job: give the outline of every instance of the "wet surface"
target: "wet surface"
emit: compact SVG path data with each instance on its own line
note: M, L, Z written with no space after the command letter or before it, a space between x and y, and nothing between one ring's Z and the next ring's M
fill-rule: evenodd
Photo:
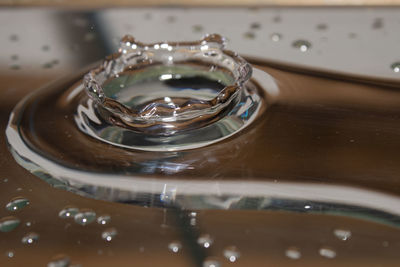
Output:
M24 66L0 74L3 89L0 104L0 205L0 266L49 265L62 262L66 266L132 266L291 266L398 266L400 243L399 219L400 187L398 150L400 146L400 94L397 83L357 82L338 76L312 76L293 70L289 71L267 63L263 67L260 61L253 62L274 77L279 85L279 94L267 95L268 107L252 127L229 139L211 146L176 154L129 151L108 146L108 158L102 157L100 151L104 144L90 139L80 144L57 142L56 136L68 139L69 132L53 132L49 128L46 139L54 149L53 160L76 162L74 168L89 169L94 165L101 165L108 172L133 172L128 164L150 162L151 168L137 168L145 178L156 177L158 182L150 184L155 187L136 195L136 202L125 204L91 199L54 187L28 172L16 163L7 148L5 130L9 114L18 101L29 92L53 80L54 76L73 74L82 67L103 57L106 52L100 46L81 45L79 52L70 50L74 57L69 64L51 62L51 67L34 72L24 71ZM181 195L202 194L202 199L179 199ZM116 162L122 160L128 163L124 170L116 168ZM73 148L74 154L60 153L65 145ZM53 113L50 117L64 118L63 114ZM169 186L173 184L174 194L168 194ZM10 36L13 43L23 37ZM179 169L164 166L186 166ZM101 193L113 195L112 190ZM161 190L165 184L167 193ZM45 52L53 50L43 47Z

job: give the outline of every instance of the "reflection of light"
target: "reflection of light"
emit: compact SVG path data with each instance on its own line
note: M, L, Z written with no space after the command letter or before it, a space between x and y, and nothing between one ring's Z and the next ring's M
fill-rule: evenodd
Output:
M172 79L172 74L164 74L160 76L160 80L165 80Z
M171 98L169 97L164 97L164 101L167 102L171 102ZM171 74L171 76L172 76L172 75Z
M236 257L234 256L230 256L229 261L231 262L235 262L236 261Z

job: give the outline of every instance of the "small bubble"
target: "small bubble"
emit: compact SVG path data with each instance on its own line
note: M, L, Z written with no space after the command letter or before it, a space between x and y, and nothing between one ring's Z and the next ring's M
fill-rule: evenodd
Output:
M261 24L257 22L255 22L251 24L250 27L252 29L260 29L261 28Z
M176 21L176 17L172 16L168 16L167 18L167 22L170 23L172 23Z
M75 207L71 206L66 206L59 212L58 216L63 219L73 217L79 212L79 209Z
M12 36L11 34L9 38L11 42L12 41L15 42L19 40L19 39L18 35L14 34L12 34Z
M48 69L53 67L53 64L50 62L46 62L48 63L44 63L42 66L43 68Z
M177 253L181 250L182 246L182 244L178 241L174 241L170 243L169 242L168 249L172 252Z
M311 47L311 43L305 40L297 40L292 43L292 45L293 47L298 49L302 52L304 52L308 51Z
M352 32L348 34L348 37L351 39L355 39L357 36L357 34Z
M400 62L396 62L391 65L391 69L396 73L400 73Z
M106 225L107 224L111 221L111 217L108 215L102 215L97 218L97 223L102 225Z
M247 32L243 34L244 38L249 39L255 39L256 36L255 35L253 32Z
M374 19L374 20L371 27L373 28L371 29L380 29L384 27L383 19L381 18L378 18Z
M96 213L93 211L89 209L81 209L74 217L74 221L79 224L84 226L85 225L92 223L96 218Z
M339 239L343 241L345 241L351 238L351 231L342 229L335 229L334 231L334 235Z
M0 231L3 232L9 232L16 228L20 223L20 220L17 218L12 216L8 216L0 219Z
M50 46L48 45L43 45L41 49L43 50L41 51L49 51L50 50Z
M27 244L31 244L36 243L39 239L39 235L37 233L31 232L29 233L22 238L22 243Z
M211 258L206 258L204 262L203 263L203 267L220 267L221 265L218 260Z
M203 26L199 25L193 25L192 28L193 32L197 32L196 33L204 31L203 30Z
M70 258L66 255L62 254L61 254L54 256L52 260L47 264L47 267L66 267L70 266Z
M109 228L104 231L103 231L101 235L102 239L108 242L112 241L112 240L117 234L117 230L114 228Z
M291 259L300 259L301 257L301 253L299 249L295 247L292 247L288 248L285 252L286 257L287 257Z
M336 253L333 249L325 247L319 249L319 254L324 257L329 258L331 259L336 257Z
M4 179L3 180L4 183L8 182L8 179L6 178Z
M32 223L28 221L29 222L27 222L24 224L29 227L33 224Z
M15 252L13 251L9 251L7 252L6 253L7 257L12 258L15 256Z
M236 262L240 256L240 252L238 250L235 246L229 246L224 249L223 254L227 260L228 259L231 262Z
M210 235L206 234L202 234L204 235L199 236L197 240L197 243L203 247L205 248L209 248L213 243L213 240Z
M317 29L318 30L323 31L328 29L328 28L327 24L321 23L319 25L318 23L316 27Z
M19 187L19 188L16 189L16 191L22 191L23 189Z
M389 242L387 241L383 241L382 244L383 247L388 247L389 246Z
M283 19L279 16L275 16L274 18L273 16L273 22L276 23L280 23L282 20Z
M29 200L23 197L15 197L17 198L13 198L6 206L6 209L10 211L17 211L25 207L30 204Z
M273 33L270 35L270 39L275 42L277 42L281 40L282 39L282 35L278 33Z
M11 60L15 60L14 61L19 59L19 56L15 54L13 55L11 55Z

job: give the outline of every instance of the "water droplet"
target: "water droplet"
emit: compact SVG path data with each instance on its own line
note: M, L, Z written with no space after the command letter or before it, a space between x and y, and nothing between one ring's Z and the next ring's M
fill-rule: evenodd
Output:
M37 233L31 232L29 233L22 238L22 243L27 244L32 244L38 241L39 239L39 235Z
M95 220L96 218L96 213L93 211L89 209L81 209L74 217L74 221L79 224L81 225L85 225L89 224Z
M192 28L193 32L197 32L196 33L204 31L203 30L203 26L199 25L193 25Z
M231 262L236 262L239 257L240 257L240 253L236 247L234 246L229 246L224 249L223 254L227 260L228 259Z
M168 16L167 18L167 22L170 23L172 23L176 21L176 17L172 16Z
M11 56L11 60L18 60L19 58L19 56L15 54L14 54L12 55Z
M70 258L67 256L63 254L59 254L54 257L53 258L47 265L47 267L68 267L70 264Z
M25 207L30 203L28 199L21 197L15 197L17 198L13 198L6 206L7 210L12 211L17 211Z
M14 251L9 251L7 252L6 253L7 257L12 258L14 257L15 253Z
M114 228L109 228L104 231L103 231L101 235L103 240L106 240L108 242L112 241L112 240L117 234L117 230Z
M293 47L298 49L302 52L304 52L308 51L311 47L311 43L305 40L297 40L292 43L292 45Z
M173 242L169 243L168 248L171 252L177 253L181 250L182 246L182 244L178 241L171 241Z
M345 241L351 238L351 231L343 229L335 229L334 231L334 235L339 239Z
M210 235L206 234L202 234L204 235L199 236L197 240L197 243L203 247L205 248L209 248L212 245L213 241L213 240Z
M318 28L316 29L322 31L327 30L328 26L326 24L322 23L318 24L317 24L316 28Z
M292 247L288 248L285 252L285 254L288 258L293 259L297 259L301 258L301 253L299 249L295 247Z
M282 36L281 34L277 33L273 33L270 35L270 39L275 42L277 42L281 40Z
M12 34L12 36L11 34L9 38L11 42L12 41L15 42L19 40L19 39L18 35L14 34Z
M244 38L249 39L255 39L256 36L255 35L253 32L247 32L243 34Z
M261 28L261 24L257 22L255 22L251 24L250 27L252 29L260 29Z
M329 258L331 259L336 257L336 253L333 249L325 247L319 249L319 254L324 257Z
M15 217L11 216L7 216L0 219L0 231L3 232L9 232L16 228L20 223L20 220Z
M275 16L274 18L273 16L273 22L276 23L280 23L282 20L283 19L279 16Z
M64 219L67 218L74 217L79 211L79 209L75 207L71 206L66 206L58 213L59 217Z
M353 33L349 33L348 36L350 39L355 39L357 36L357 34L352 32Z
M203 267L219 267L221 266L218 260L211 258L206 258L204 262L203 263Z
M15 70L19 70L21 68L20 65L14 64L10 66L10 69Z
M378 18L374 19L374 20L372 24L372 29L380 29L384 27L384 23L382 18Z
M48 45L43 45L42 48L43 51L49 51L50 50L50 46Z
M400 62L396 62L391 65L391 69L396 73L400 73Z
M108 215L102 215L97 218L97 223L102 225L106 225L107 224L111 221L111 217Z

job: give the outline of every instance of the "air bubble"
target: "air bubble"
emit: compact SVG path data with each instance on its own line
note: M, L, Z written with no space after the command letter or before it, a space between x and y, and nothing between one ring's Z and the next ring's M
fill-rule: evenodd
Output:
M102 225L106 225L107 224L111 221L111 217L108 215L102 215L97 218L97 223Z
M71 206L67 206L61 210L58 215L59 217L64 219L67 218L74 217L79 211L79 209L75 207Z
M287 257L291 259L295 259L294 260L302 258L301 257L301 253L299 249L295 247L292 247L288 248L285 252L286 257Z
M52 261L47 264L47 267L68 267L70 264L70 258L67 256L63 254L60 254L53 257Z
M6 253L7 257L12 258L15 256L15 252L13 251L9 251L7 252Z
M15 197L17 198L13 198L6 206L6 209L10 211L16 211L20 210L30 204L29 200L23 197Z
M174 241L170 243L169 242L168 248L171 252L176 253L177 253L181 250L182 246L182 244L178 241Z
M339 239L343 241L345 241L351 238L351 231L342 229L335 229L333 233L334 233L335 236Z
M244 34L244 38L249 39L255 39L256 35L252 32L247 32L245 33Z
M203 26L199 25L193 25L192 28L193 32L198 33L198 32L202 32L203 30Z
M92 223L96 218L96 213L93 211L89 209L82 209L84 210L80 210L74 217L74 221L79 224L84 226L85 225Z
M324 257L327 258L331 259L336 257L336 253L333 249L325 247L319 249L319 254Z
M197 243L203 247L205 248L209 248L212 245L213 241L213 240L210 235L206 234L199 236L197 240Z
M22 238L22 243L25 244L31 244L36 243L39 239L39 235L37 233L31 232L29 233Z
M12 34L12 36L11 34L9 38L11 42L12 41L15 42L19 40L19 39L18 35L14 34Z
M328 26L326 24L322 23L318 24L317 24L316 28L318 28L316 29L322 31L327 30Z
M43 45L41 49L43 50L41 51L49 51L50 50L50 46L48 45Z
M0 219L0 231L3 232L9 232L16 228L20 223L20 220L17 218L12 216L8 216Z
M292 45L293 47L298 49L302 52L304 52L308 51L311 47L311 43L305 40L297 40L292 43Z
M250 27L252 29L260 29L261 28L261 24L257 22L255 22L251 24Z
M109 228L104 231L103 231L101 235L102 239L108 242L112 241L117 234L117 230L114 228Z
M19 56L15 54L13 55L11 55L11 60L15 60L14 61L19 59Z
M236 262L240 256L240 253L236 246L230 246L228 247L226 247L223 252L224 257L227 259L231 262Z
M400 62L396 62L391 65L391 69L396 73L400 73Z
M270 39L275 42L277 42L281 40L282 39L282 35L278 33L273 33L270 35Z

